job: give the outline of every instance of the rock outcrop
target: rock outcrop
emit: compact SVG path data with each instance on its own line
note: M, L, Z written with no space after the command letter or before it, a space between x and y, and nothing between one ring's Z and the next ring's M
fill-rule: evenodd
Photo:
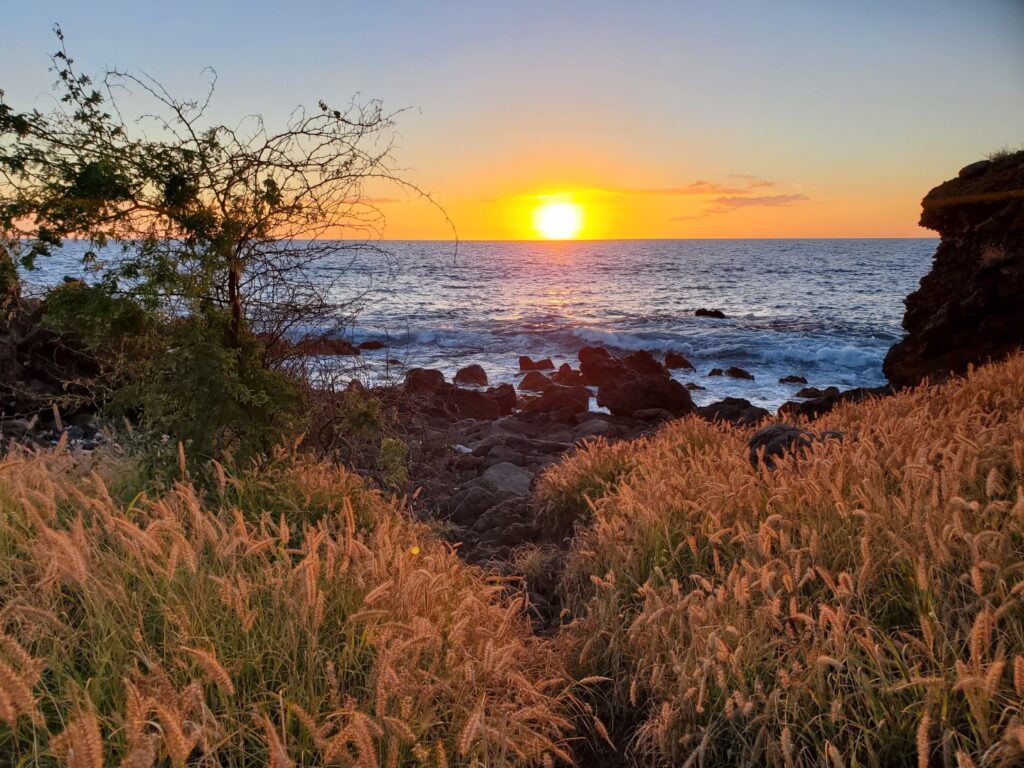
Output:
M1003 358L1024 344L1024 218L1024 151L965 166L957 177L937 186L923 199L921 225L939 232L941 239L930 271L922 280L919 288L907 298L903 325L908 335L888 351L883 370L893 386L912 386L927 378L933 381L965 371L969 365Z

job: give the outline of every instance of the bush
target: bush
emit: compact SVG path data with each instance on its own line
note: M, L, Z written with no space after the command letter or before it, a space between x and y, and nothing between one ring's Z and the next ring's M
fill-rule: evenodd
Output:
M593 502L595 520L574 541L560 589L564 600L580 619L567 632L582 673L609 677L605 714L612 727L636 723L629 743L635 763L683 765L1007 765L1024 759L1024 623L1019 595L1024 588L1024 355L971 373L966 380L842 408L816 422L815 429L845 431L847 440L816 445L806 456L782 458L773 471L749 465L744 432L685 418L636 447L633 469ZM603 467L621 462L619 446L602 446L566 462L541 483L547 498L578 498L579 489L606 483Z
M283 455L238 477L226 473L211 500L184 482L153 498L144 494L125 505L112 500L107 487L126 469L124 458L99 457L94 467L77 467L66 452L12 455L0 461L0 753L10 765L53 765L55 756L76 765L314 765L534 765L565 756L570 683L554 650L531 636L522 600L460 561L450 547L435 540L399 508L340 469L304 462L291 465Z

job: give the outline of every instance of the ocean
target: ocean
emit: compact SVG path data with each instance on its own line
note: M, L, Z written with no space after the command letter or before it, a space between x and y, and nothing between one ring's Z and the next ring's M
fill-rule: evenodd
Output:
M695 364L697 373L674 371L677 378L707 387L692 394L699 405L733 395L772 409L791 398L800 385L779 384L778 378L795 373L817 387L875 386L885 383L881 366L886 350L902 336L903 300L929 269L937 239L889 239L664 240L473 242L391 241L380 244L389 256L368 252L347 257L344 264L322 266L326 277L342 277L344 300L358 296L361 309L348 329L354 342L383 340L388 348L363 353L354 372L373 381L386 372L400 377L404 367L437 367L450 376L468 363L482 364L492 382L517 382L519 354L577 365L577 350L588 344L623 351L681 352ZM50 282L76 272L73 259L55 257L33 279ZM707 376L709 369L736 365L755 375L752 381ZM726 320L693 316L699 307L722 309ZM337 358L338 365L350 366L357 360Z

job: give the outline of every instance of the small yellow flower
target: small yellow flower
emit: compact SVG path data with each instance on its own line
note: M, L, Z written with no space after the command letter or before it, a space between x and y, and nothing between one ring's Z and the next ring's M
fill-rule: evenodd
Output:
M409 553L413 556L415 556L419 555L421 550L418 546L414 545L409 549Z

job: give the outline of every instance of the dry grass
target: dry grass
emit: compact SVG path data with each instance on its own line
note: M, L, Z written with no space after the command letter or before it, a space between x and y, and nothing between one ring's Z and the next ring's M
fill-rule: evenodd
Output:
M1024 356L974 372L964 381L843 408L817 422L815 429L842 429L848 439L819 445L803 458L786 457L774 471L753 469L747 459L746 432L693 419L678 420L634 449L629 468L609 484L604 474L588 480L591 469L623 464L623 447L596 448L550 471L540 489L551 514L569 517L579 511L579 489L605 484L607 490L592 502L594 521L575 538L562 585L563 597L580 618L568 631L580 673L609 676L605 722L633 733L627 752L640 765L925 766L1010 765L1024 761L1024 394Z
M216 466L214 491L203 496L185 482L164 493L119 504L109 491L131 472L130 462L103 459L89 472L59 450L41 455L12 453L0 461L0 764L54 765L54 757L72 768L173 766L412 765L544 765L565 754L571 684L555 651L532 637L521 598L471 568L407 517L398 503L385 499L342 470L282 457L233 478Z

